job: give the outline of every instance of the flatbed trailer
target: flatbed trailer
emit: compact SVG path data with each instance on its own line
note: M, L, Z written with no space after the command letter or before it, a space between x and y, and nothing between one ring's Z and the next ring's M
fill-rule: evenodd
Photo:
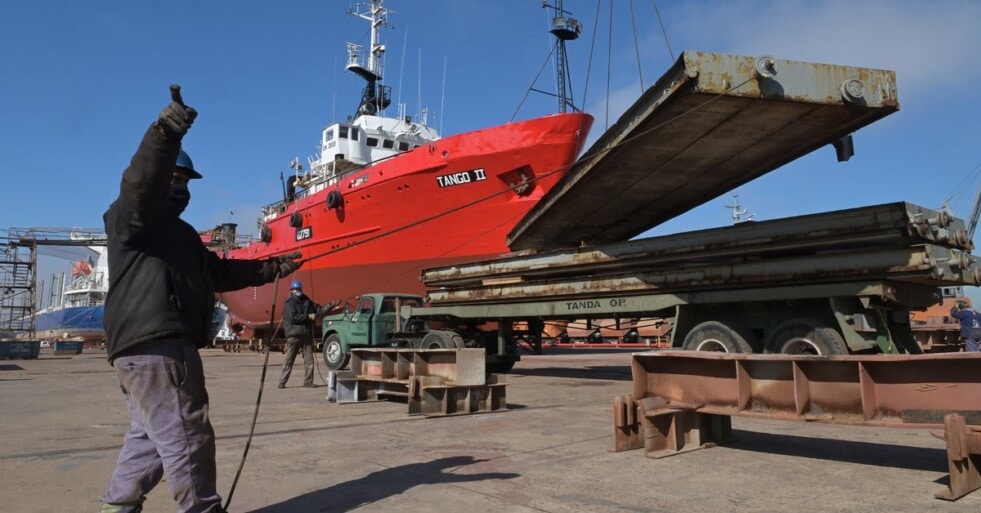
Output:
M947 285L977 285L981 280L978 259L970 253L974 243L964 237L964 222L947 213L900 202L611 244L541 253L514 254L499 259L424 270L422 279L429 289L425 306L401 306L401 322L405 335L430 333L435 322L466 346L485 346L492 355L516 357L516 345L524 340L541 349L541 327L551 321L669 317L674 321L669 347L739 353L825 354L922 353L911 332L910 311L924 309L940 301L939 287Z

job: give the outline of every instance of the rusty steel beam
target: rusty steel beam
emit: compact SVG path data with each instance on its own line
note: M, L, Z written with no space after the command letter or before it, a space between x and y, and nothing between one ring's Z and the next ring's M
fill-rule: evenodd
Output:
M394 382L399 381L407 382L412 378L418 376L430 376L439 378L445 383L460 386L479 386L485 384L485 350L477 348L451 349L410 349L388 348L357 348L351 350L350 371L356 376L363 379L374 379Z
M506 382L502 376L486 373L486 352L483 348L435 349L357 348L351 350L350 371L339 371L332 374L336 390L335 400L338 404L372 401L395 397L406 399L409 415L442 416L507 411Z
M920 355L873 355L829 356L733 354L695 351L660 351L634 354L632 363L633 397L658 397L687 404L701 404L699 412L848 424L929 428L942 427L943 416L949 413L963 413L971 425L981 425L981 353L955 353Z
M626 272L619 270L609 273L600 271L557 276L550 279L527 279L516 277L491 280L486 283L428 290L427 296L433 305L541 299L572 298L585 294L592 295L633 294L729 289L738 287L795 284L831 283L853 280L893 280L936 287L955 284L981 284L981 269L977 257L957 250L927 245L906 248L864 249L780 258L748 259L743 261L647 268L639 267Z
M857 245L864 248L905 247L925 243L962 250L972 250L974 245L966 234L964 221L953 217L943 211L932 210L903 202L892 203L770 220L649 238L626 242L530 254L515 254L496 259L423 270L421 279L428 287L446 287L480 284L486 280L519 277L523 279L540 278L571 274L583 274L645 267L687 265L698 263L729 262L747 258L763 258L773 253L784 256L843 250Z
M981 354L969 353L905 356L836 356L754 355L682 351L635 353L632 360L633 395L616 397L613 406L614 451L644 448L647 457L658 458L731 441L731 415L866 426L945 429L938 437L946 441L950 476L950 488L935 494L938 499L955 500L981 487L981 374Z

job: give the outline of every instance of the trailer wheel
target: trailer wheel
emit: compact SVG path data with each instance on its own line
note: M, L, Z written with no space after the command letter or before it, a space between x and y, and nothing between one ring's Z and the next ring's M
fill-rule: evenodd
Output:
M736 323L724 323L717 321L705 321L695 326L684 339L683 349L689 350L710 351L732 353L753 353L755 348L760 345L757 337L751 331Z
M344 368L347 364L350 356L348 352L345 352L340 337L336 334L331 334L324 340L323 355L325 365L331 370L339 370Z
M419 348L424 349L451 349L464 348L465 344L463 338L457 333L453 331L433 330L426 334L421 340Z
M827 326L822 322L808 318L794 318L783 322L776 327L768 338L766 346L768 352L781 354L830 355L848 354L847 347L841 335L834 329Z

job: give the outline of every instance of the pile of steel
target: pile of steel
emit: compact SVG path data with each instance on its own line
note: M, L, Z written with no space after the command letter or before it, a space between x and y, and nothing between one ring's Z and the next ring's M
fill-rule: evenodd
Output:
M380 349L358 348L351 350L350 371L336 371L332 379L335 390L334 398L338 404L381 400L388 398L406 399L408 406L408 414L413 415L420 414L427 417L491 412L507 410L506 395L506 384L501 376L486 373L486 352L483 348L439 349Z
M722 290L741 288L883 280L912 283L934 287L957 284L981 285L981 272L963 221L946 213L901 202L759 222L747 222L729 227L682 233L621 243L539 253L516 253L499 259L424 270L421 278L429 290L428 297L433 305L571 298L585 294L589 297Z

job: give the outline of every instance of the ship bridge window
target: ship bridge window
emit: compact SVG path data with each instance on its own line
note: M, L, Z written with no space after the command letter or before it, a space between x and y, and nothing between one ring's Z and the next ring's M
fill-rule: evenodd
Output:
M388 149L393 149L394 147L394 141L390 139L387 139L383 140L383 148Z
M351 127L350 134L350 139L354 141L358 141L359 137L359 131L356 127Z
M404 141L400 141L398 144L398 150L401 151L406 151L410 148L408 143Z
M330 129L325 131L324 142L328 142L334 140L334 138L335 134L333 129Z
M366 141L367 146L372 147L377 147L378 145L378 139L373 137L368 137L367 136Z
M350 127L346 126L341 125L340 127L339 125L339 137L344 139L348 139L349 128Z

